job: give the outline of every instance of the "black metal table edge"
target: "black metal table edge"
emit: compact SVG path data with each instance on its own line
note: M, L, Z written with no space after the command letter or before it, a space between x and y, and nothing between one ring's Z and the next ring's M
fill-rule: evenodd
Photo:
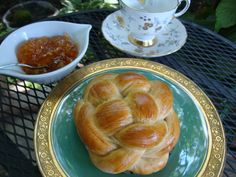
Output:
M92 9L90 10L84 10L70 13L66 14L61 14L57 16L50 17L41 19L37 21L31 23L33 23L42 21L46 21L55 20L59 18L66 17L68 17L80 14L88 13L105 12L103 11L111 12L111 13L116 11L120 9L115 10L113 9ZM236 43L233 42L221 35L205 27L188 20L184 19L184 20L180 18L181 21L203 30L206 32L211 34L222 40L236 49ZM8 36L12 31L2 36L0 41Z

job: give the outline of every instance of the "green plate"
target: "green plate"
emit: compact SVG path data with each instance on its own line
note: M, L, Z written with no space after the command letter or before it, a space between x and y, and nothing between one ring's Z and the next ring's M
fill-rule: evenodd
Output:
M41 171L44 176L55 176L88 177L105 177L114 176L103 172L96 168L92 163L85 147L77 134L73 119L73 109L77 101L82 98L83 92L89 81L98 75L106 73L120 73L129 71L139 73L144 75L150 80L160 80L168 84L174 95L174 108L180 119L180 125L181 133L177 144L172 152L165 168L159 172L147 176L155 177L168 176L174 177L181 176L191 177L194 176L218 176L222 173L225 155L225 140L223 128L216 110L210 101L200 88L196 86L193 82L178 72L160 64L148 61L135 59L114 59L100 62L90 65L71 74L56 86L42 106L36 123L35 132L35 145L37 160ZM120 177L135 177L139 175L121 173L115 176Z

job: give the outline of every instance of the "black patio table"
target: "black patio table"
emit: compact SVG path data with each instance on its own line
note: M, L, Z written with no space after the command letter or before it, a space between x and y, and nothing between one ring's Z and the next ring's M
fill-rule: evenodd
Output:
M187 30L188 36L186 44L178 51L172 54L165 56L149 59L166 65L182 73L194 81L207 95L211 100L217 109L221 118L225 130L227 145L226 161L223 176L236 176L236 45L215 33L195 24L186 21L182 21ZM56 83L48 85L37 85L18 79L0 75L0 177L8 176L13 177L24 177L41 176L37 166L36 161L33 143L33 135L35 122L39 108L51 90L55 87ZM107 10L98 10L94 11L87 11L55 17L49 19L80 23L85 23L93 25L90 35L90 42L88 50L82 61L85 65L98 61L111 58L126 57L134 57L126 54L112 47L104 38L101 32L101 22L113 11Z

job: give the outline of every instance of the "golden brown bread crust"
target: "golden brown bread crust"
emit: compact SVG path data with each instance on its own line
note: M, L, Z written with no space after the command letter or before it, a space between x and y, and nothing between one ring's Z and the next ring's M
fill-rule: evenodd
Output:
M104 156L100 156L93 153L89 152L91 160L95 165L96 166L103 171L110 173L116 174L119 173L126 171L130 168L139 160L142 155L144 151L133 151L128 149L122 148L121 148L113 151Z
M159 110L159 119L162 120L170 113L173 106L173 97L172 93L167 85L160 81L154 81L152 82L152 86L150 92L150 93L154 98L158 106Z
M116 76L114 80L115 83L119 90L124 96L128 94L129 92L136 91L145 91L147 92L150 88L151 87L150 83L147 78L142 75L136 73L128 72L127 73L123 73Z
M173 110L166 118L167 125L169 130L165 137L164 137L162 142L157 146L156 147L149 150L148 148L143 156L146 157L152 158L154 157L158 158L165 154L169 152L173 149L177 142L180 134L180 128L179 121L177 115Z
M117 138L121 145L130 148L144 149L149 149L154 147L161 142L161 141L166 134L167 132L167 128L168 128L165 122L163 121L161 122L159 122L153 125L146 124L140 123L132 124L121 130L121 131L116 134L116 138Z
M165 167L168 161L169 155L169 153L167 153L158 158L143 158L137 163L132 167L131 167L130 171L132 171L134 173L146 175L151 173L149 172L155 172L159 171Z
M157 121L158 115L158 108L153 97L145 92L136 91L131 93L127 96L126 100L132 112L133 118L134 118L136 122L148 122L152 123Z
M111 135L117 131L121 128L133 122L132 115L129 108L124 100L116 99L118 100L111 100L99 105L97 108L95 115L95 117L98 127L106 133L106 134Z
M103 155L107 153L116 148L116 146L111 142L107 136L104 136L102 132L98 130L98 129L95 125L93 120L94 110L93 106L90 103L86 102L81 107L81 103L77 104L76 108L79 107L81 111L75 111L75 122L77 129L78 133L80 136L82 140L86 145L89 150L100 155Z
M149 81L145 76L135 73L130 72L119 74L104 74L93 79L88 85L85 91L83 100L79 100L74 110L74 118L77 131L81 139L86 146L91 159L95 166L105 172L115 174L127 171L139 174L149 174L160 170L165 167L169 157L169 152L173 149L177 142L180 134L180 126L178 117L173 108L173 96L169 87L164 83L160 81Z

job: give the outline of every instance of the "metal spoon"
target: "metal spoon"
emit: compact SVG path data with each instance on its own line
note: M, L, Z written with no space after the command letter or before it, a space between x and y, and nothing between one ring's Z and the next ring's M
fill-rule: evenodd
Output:
M28 67L34 69L47 68L47 66L32 66L27 64L19 63L14 63L10 64L2 65L1 64L0 69L5 69L10 67L17 66Z

